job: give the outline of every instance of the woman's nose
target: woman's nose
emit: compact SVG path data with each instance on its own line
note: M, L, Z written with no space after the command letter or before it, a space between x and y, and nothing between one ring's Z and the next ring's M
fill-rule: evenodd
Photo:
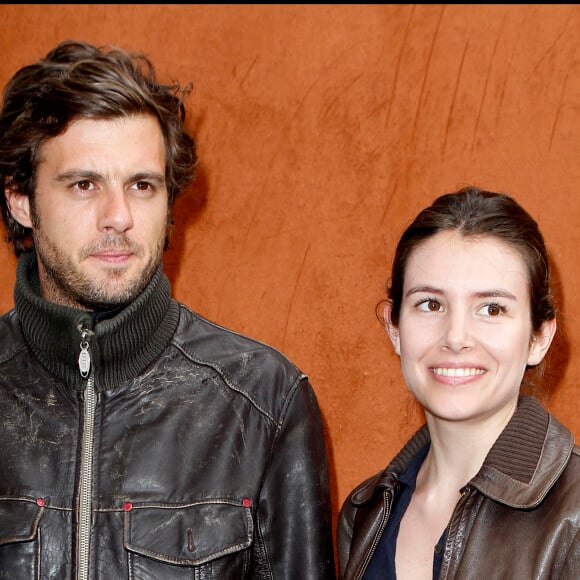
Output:
M441 341L441 347L454 352L459 352L464 349L472 347L474 343L471 325L471 317L466 313L459 311L449 312L445 319Z

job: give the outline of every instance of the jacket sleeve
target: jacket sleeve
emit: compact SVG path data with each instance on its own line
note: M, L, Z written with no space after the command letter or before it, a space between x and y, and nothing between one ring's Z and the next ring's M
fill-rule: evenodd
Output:
M274 441L269 465L266 472L257 509L258 531L258 540L255 545L254 564L254 577L281 580L334 580L336 576L332 538L332 517L328 476L328 466L322 420L315 394L307 379L301 379L295 386L282 413Z
M351 542L353 534L354 521L356 509L350 501L350 494L343 504L339 514L337 529L337 545L339 569L339 578L343 578L348 561L350 556Z

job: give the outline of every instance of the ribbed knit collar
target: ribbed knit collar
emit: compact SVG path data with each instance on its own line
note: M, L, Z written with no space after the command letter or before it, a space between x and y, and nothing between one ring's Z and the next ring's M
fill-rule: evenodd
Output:
M513 507L532 507L538 504L548 491L566 465L574 446L574 435L552 415L545 410L537 399L531 396L521 395L515 413L490 450L479 472L469 483L489 497ZM422 447L430 442L429 430L424 424L401 450L385 470L369 480L353 493L353 501L357 504L364 504L376 495L381 489L393 487L402 473Z
M179 315L179 304L171 298L170 283L160 266L142 293L116 316L94 323L91 313L49 302L41 298L39 280L35 253L31 251L24 254L19 258L14 295L16 310L26 341L37 358L49 371L72 388L83 389L86 381L81 377L78 364L81 340L80 327L93 331L90 337L91 375L98 391L110 390L141 373L157 359L169 343L177 327Z
M479 473L469 483L489 497L512 507L530 509L538 505L543 499L566 466L574 446L574 435L552 415L545 410L537 399L531 396L520 396L517 410L490 450Z

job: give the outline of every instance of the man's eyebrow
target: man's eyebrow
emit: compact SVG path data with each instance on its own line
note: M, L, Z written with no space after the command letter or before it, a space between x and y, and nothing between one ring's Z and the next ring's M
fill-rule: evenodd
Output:
M86 170L75 169L67 171L57 174L53 179L58 182L63 182L79 180L100 180L104 177L98 173L93 171Z
M54 179L58 182L65 182L86 180L95 181L106 181L110 179L97 172L89 170L74 169L72 170L63 172L58 174ZM152 171L143 171L132 175L127 179L123 180L127 183L132 183L140 181L149 181L153 182L158 186L162 186L166 184L165 175Z

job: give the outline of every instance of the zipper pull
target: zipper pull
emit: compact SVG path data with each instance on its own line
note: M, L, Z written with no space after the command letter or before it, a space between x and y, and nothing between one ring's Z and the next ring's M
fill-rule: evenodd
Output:
M81 335L80 349L81 349L78 360L78 362L80 373L83 379L85 379L89 376L91 364L91 358L89 350L89 344L88 337L93 333L86 328L79 328Z

